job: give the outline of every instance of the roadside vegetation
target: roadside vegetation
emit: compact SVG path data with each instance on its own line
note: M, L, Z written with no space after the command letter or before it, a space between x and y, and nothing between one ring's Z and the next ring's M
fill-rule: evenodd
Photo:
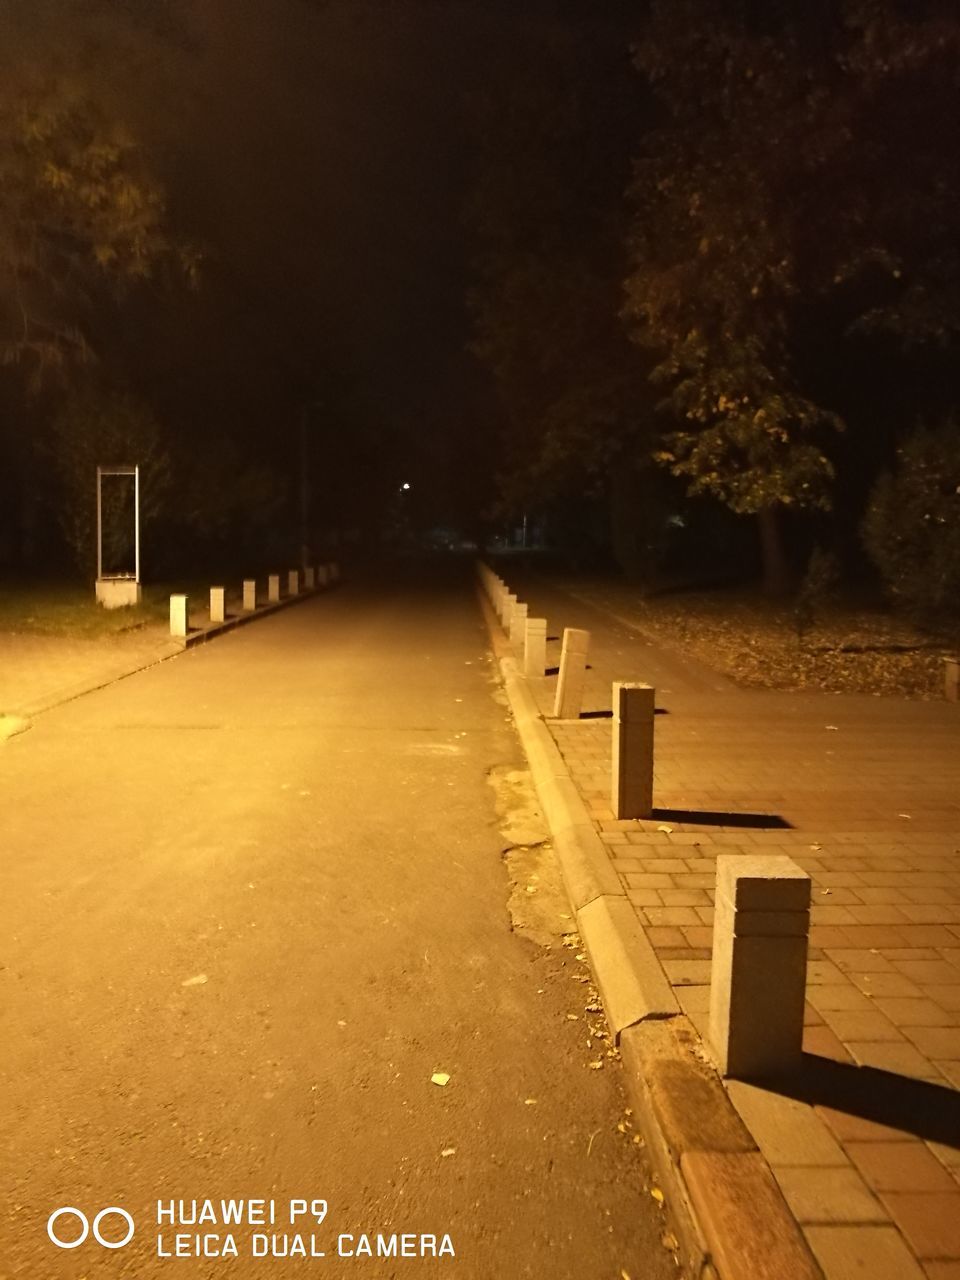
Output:
M949 633L920 625L870 602L859 604L834 598L801 618L795 603L775 600L757 589L729 588L704 591L679 591L644 597L621 583L571 579L565 584L582 598L602 606L648 635L657 644L703 663L745 687L869 694L927 699L943 697L943 655L951 650Z
M0 583L0 635L38 635L79 639L119 636L158 627L166 628L169 612L169 595L175 592L185 592L205 601L209 586L183 583L154 584L144 588L140 606L106 610L95 601L92 584L81 584L74 581L17 581Z

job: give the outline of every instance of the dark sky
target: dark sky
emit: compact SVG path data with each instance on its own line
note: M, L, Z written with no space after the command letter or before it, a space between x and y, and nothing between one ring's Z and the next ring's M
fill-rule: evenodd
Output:
M134 83L117 76L121 91L143 116L141 127L161 144L172 183L174 219L212 248L212 270L229 278L245 306L278 310L295 321L282 335L292 360L307 364L328 359L381 389L416 396L452 362L459 363L467 334L463 301L465 270L461 212L469 161L463 99L485 83L492 67L515 43L511 30L528 22L473 4L314 4L293 0L185 0L169 7L187 39L188 52L161 62Z

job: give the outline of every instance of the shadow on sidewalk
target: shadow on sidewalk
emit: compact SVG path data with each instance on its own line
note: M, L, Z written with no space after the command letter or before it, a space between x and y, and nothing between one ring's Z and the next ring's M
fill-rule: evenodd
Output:
M797 1074L779 1079L769 1087L785 1096L807 1104L821 1106L908 1133L924 1140L960 1147L960 1093L948 1086L914 1079L868 1066L859 1066L805 1053Z
M658 807L652 810L651 819L693 825L776 830L793 829L792 824L779 815L773 814L715 811L705 811Z

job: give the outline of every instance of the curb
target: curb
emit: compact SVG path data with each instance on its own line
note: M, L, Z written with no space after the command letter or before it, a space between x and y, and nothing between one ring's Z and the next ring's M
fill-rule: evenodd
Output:
M686 1267L697 1280L823 1280L823 1273L813 1257L767 1163L733 1105L692 1024L685 1018L537 705L528 679L520 673L510 646L481 587L478 598L518 732L560 863L561 872L611 1027L621 1051L628 1094L653 1167L664 1188Z
M224 623L209 624L184 637L172 637L159 646L151 656L119 669L108 675L98 675L76 685L66 686L28 703L16 705L0 715L0 742L30 728L32 719L45 712L111 685L177 656L189 649L256 619L329 591L339 583L302 591L296 595L260 606L253 611L227 618Z

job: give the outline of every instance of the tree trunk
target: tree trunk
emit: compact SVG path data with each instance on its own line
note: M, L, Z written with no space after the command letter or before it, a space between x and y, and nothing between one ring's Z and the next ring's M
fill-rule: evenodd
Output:
M791 586L791 576L789 566L784 552L781 529L777 507L771 505L760 510L757 514L761 546L764 590L768 595L781 596L787 594Z

